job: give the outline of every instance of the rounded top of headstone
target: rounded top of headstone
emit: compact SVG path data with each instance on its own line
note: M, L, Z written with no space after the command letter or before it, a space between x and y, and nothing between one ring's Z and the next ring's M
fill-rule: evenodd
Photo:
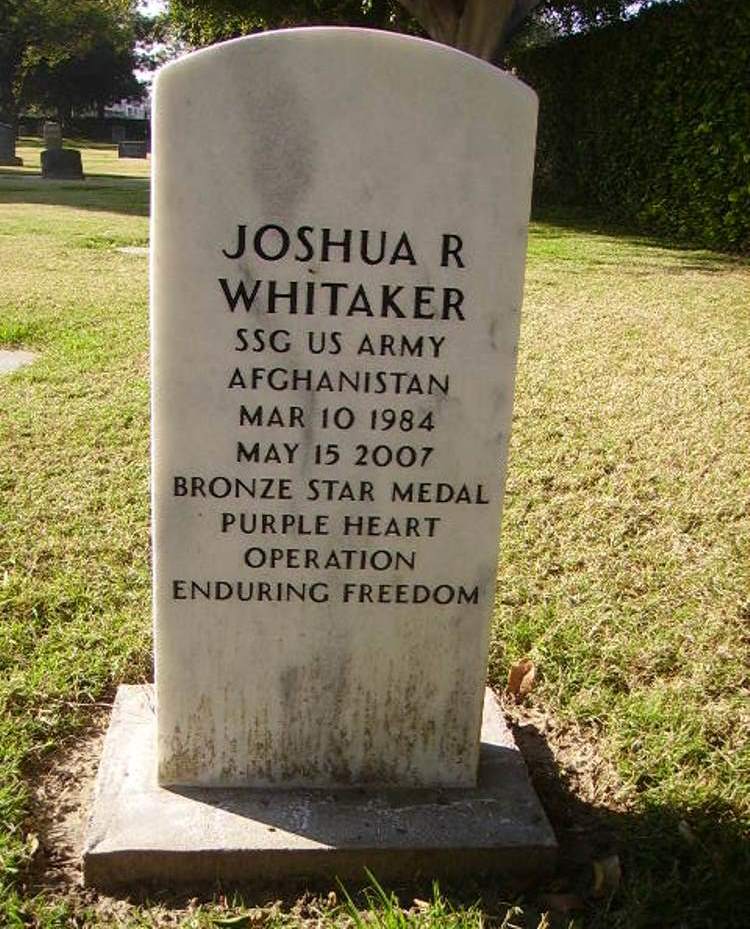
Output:
M463 67L476 73L484 72L489 79L505 81L527 95L536 106L538 99L536 92L513 74L459 49L434 41L382 30L340 26L317 26L273 30L226 41L191 53L162 67L156 75L156 87L163 76L216 61L217 56L227 57L246 53L251 50L283 53L296 47L311 47L315 42L321 45L321 54L330 50L335 46L347 47L358 52L379 47L403 48L403 53L418 56L442 56L446 62L451 61L455 67Z

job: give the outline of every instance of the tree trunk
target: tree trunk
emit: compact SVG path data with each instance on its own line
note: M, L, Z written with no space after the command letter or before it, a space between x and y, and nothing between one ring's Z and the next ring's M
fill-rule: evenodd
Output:
M488 61L498 63L510 36L542 0L399 0L402 4L418 21L434 40L453 46Z
M12 86L0 88L0 121L10 125L15 129L18 124L20 112L19 104L14 94Z
M516 0L467 0L462 15L459 21L455 44L457 48L489 61L502 41L506 24L511 20Z
M68 130L72 121L72 104L66 102L58 106L58 118L63 134Z

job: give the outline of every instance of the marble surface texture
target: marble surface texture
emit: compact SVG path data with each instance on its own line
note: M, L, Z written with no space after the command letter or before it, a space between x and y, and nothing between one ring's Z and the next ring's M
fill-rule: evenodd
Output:
M524 763L496 698L488 691L485 695L478 784L472 788L371 789L367 790L247 789L204 787L159 787L155 778L153 694L149 685L119 687L96 782L83 850L83 883L107 890L150 885L160 888L240 883L246 887L249 881L283 882L300 877L360 882L367 867L382 880L462 878L491 873L502 877L504 887L548 879L554 872L557 848L553 832L531 784Z
M167 65L156 78L152 250L154 589L159 780L161 784L280 787L349 785L470 786L476 782L490 615L495 595L498 534L513 396L537 109L535 94L515 78L463 53L422 40L364 30L324 28L269 33L216 46Z

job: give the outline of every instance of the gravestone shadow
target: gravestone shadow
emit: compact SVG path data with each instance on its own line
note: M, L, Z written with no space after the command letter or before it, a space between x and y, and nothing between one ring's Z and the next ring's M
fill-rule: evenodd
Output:
M544 734L532 724L513 725L514 735L526 763L531 780L559 841L558 869L553 878L536 887L520 888L495 876L474 875L440 881L440 896L449 908L478 906L488 924L500 923L511 905L519 906L512 923L520 929L536 929L547 912L550 929L568 929L574 916L588 929L634 926L664 929L745 929L747 916L741 906L750 878L750 844L733 810L718 801L702 802L690 808L668 803L643 810L618 810L584 800L572 787L571 780L560 765ZM335 891L341 899L340 883L319 878L280 882L252 881L231 887L236 908L253 907L273 902L287 910L300 907L300 900ZM112 891L112 897L143 906L182 907L190 901L209 903L217 893L231 889L220 885L179 890ZM432 900L434 879L426 875L381 884L408 909L416 900ZM606 883L596 891L594 863L617 855L622 867L622 880L616 885ZM358 906L367 907L373 884L365 872L359 881L349 880L344 884ZM259 803L259 813L271 827L286 828L290 824ZM323 841L332 833L309 825L306 834ZM202 801L203 791L181 787L179 793ZM495 759L503 763L505 750L497 749ZM379 882L377 864L370 870Z
M493 805L485 823L490 839L493 826L499 818L513 820L519 818L519 804L526 802L518 777L519 757L517 751L503 746L482 742L478 782L475 788L412 788L345 787L334 790L225 789L169 786L169 791L194 802L261 823L274 830L281 830L328 845L336 846L342 843L358 843L372 836L381 841L389 834L409 836L432 832L430 825L447 808L480 804ZM501 782L507 786L505 792L499 795L498 786Z
M585 927L633 926L690 927L697 929L746 927L746 914L737 908L750 885L750 845L735 811L718 799L697 801L693 807L665 802L627 811L585 801L574 789L569 775L560 765L543 733L535 725L514 725L514 735L528 765L531 779L556 833L559 844L559 866L554 888L579 897L586 909ZM596 867L616 856L621 880L614 884L606 882L597 889Z

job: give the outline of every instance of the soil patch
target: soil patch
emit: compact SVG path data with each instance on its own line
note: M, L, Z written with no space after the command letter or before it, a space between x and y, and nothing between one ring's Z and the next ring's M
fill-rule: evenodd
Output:
M27 828L38 839L38 848L34 858L34 866L29 876L31 891L66 891L81 884L81 854L86 823L105 735L109 720L109 709L100 708L93 714L86 728L75 737L68 738L47 761L43 769L37 772L31 786L32 806Z
M618 816L632 810L633 796L624 786L612 763L601 753L599 734L570 722L557 720L535 705L518 705L506 698L503 706L512 724L512 731L526 762L532 782L551 822L559 843L558 885L585 897L590 895L596 862L609 862L618 856L617 839L614 823Z

